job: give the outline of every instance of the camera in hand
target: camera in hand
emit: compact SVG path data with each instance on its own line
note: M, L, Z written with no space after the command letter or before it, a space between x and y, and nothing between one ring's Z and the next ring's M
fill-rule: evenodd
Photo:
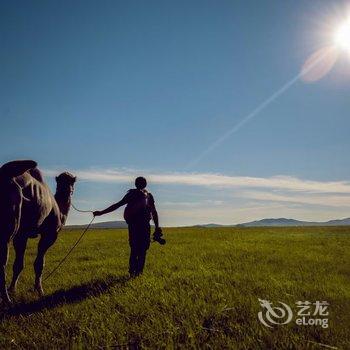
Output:
M159 228L158 230L157 228L153 234L153 240L154 242L158 242L159 244L164 245L166 244L166 240L162 238L163 234L161 229Z

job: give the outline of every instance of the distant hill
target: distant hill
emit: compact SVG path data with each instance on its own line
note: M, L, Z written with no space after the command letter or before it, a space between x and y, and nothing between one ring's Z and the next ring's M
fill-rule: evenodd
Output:
M212 227L269 227L286 227L309 226L350 226L350 218L341 219L337 220L332 220L324 222L315 222L301 221L293 219L281 218L267 218L269 219L264 219L240 224L236 225L219 225L215 224L199 225L196 226L209 228Z
M301 226L314 226L316 223L311 222L301 221L293 219L281 218L268 218L266 219L258 220L250 222L239 224L236 226L243 227L241 226L248 227L259 227L263 226L270 227L280 227Z
M222 225L213 223L205 224L194 225L193 227L213 228L218 227L286 227L309 226L350 226L350 218L326 221L327 222L315 222L301 221L293 219L281 218L269 218L245 223L228 225ZM105 222L93 223L90 228L101 229L108 229L123 228L127 228L127 225L125 221L109 221ZM85 228L86 224L84 225L69 225L65 228L72 229L76 229Z
M210 224L205 224L201 225L201 224L193 226L196 227L200 227L213 228L217 227L230 226L235 226L233 225L223 225L212 223L208 223Z
M332 220L325 223L326 225L335 226L346 226L350 225L350 218L344 218L346 219Z
M280 218L275 219L264 219L241 224L237 225L239 227L260 227L264 226L271 227L284 227L307 226L345 226L350 225L350 218L348 218L337 220L332 220L324 222L317 222L301 221L292 219Z
M100 229L108 229L123 228L127 228L127 225L125 221L109 221L105 222L93 223L91 226L91 228ZM86 226L86 224L82 225L70 225L66 226L66 228L71 229L76 229L85 228Z

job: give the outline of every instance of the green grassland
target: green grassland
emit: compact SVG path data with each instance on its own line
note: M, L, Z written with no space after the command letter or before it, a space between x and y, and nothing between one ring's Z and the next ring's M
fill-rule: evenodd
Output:
M164 230L168 245L163 246L153 243L149 251L144 275L130 281L127 274L128 254L127 230L91 230L57 273L44 283L46 296L40 299L30 290L34 278L32 265L35 255L37 240L30 240L26 257L26 266L19 282L15 308L1 311L0 332L0 347L8 349L15 348L135 348L282 349L327 349L323 344L341 349L350 349L350 227L307 228L170 228ZM329 301L329 329L318 326L299 326L294 323L268 328L259 323L257 315L261 309L258 298L276 302L281 301L292 306L299 300ZM49 272L61 259L80 234L80 230L66 230L61 233L56 243L47 254L45 273ZM13 255L12 250L7 273L9 280Z

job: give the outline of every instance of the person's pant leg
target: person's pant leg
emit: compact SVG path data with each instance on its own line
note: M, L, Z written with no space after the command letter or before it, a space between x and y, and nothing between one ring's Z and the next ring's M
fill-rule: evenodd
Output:
M145 264L146 257L147 251L148 250L143 247L140 247L140 249L138 253L137 266L137 274L142 274Z
M147 251L149 249L150 245L150 232L151 228L149 222L143 222L140 228L140 232L142 233L140 236L139 246L138 257L138 269L137 273L140 274L143 272L145 264Z
M138 253L137 247L135 239L136 233L136 226L131 223L128 224L129 238L130 253L129 262L129 271L130 275L135 275L137 271L137 267Z
M141 221L129 223L129 242L131 250L130 254L129 265L129 270L130 274L135 274L137 275L142 273L145 265L146 254L148 249L150 245L150 226L149 222Z
M138 252L136 248L137 247L130 246L130 250L129 265L129 272L131 275L135 275L137 273L138 267Z

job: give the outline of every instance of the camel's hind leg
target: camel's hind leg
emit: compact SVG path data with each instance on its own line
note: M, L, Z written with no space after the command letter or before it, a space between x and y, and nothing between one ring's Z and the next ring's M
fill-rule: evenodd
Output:
M23 269L24 265L24 256L26 248L27 242L27 238L19 234L18 234L14 237L13 241L14 249L15 249L16 257L13 266L13 274L12 281L10 285L9 290L11 293L15 293L16 289L16 287L19 276Z
M38 293L41 296L45 295L44 294L42 286L42 273L44 265L44 261L45 255L48 249L53 245L57 238L57 232L55 232L55 233L42 236L39 242L37 256L34 263L35 277L35 283L34 288Z
M8 257L8 241L1 238L0 243L0 295L2 299L2 301L8 304L10 304L11 303L11 299L9 297L6 286L6 268Z

